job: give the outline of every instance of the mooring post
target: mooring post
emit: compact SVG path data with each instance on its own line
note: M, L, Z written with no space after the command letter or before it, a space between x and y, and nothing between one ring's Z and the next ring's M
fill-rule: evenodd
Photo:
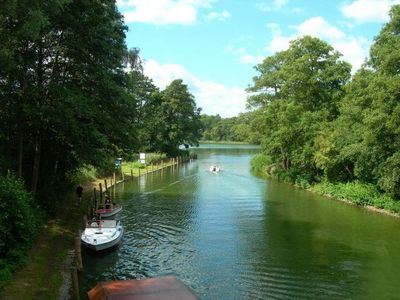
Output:
M88 221L88 218L86 214L83 216L83 220L84 228L85 228Z
M108 190L107 179L104 179L105 191L108 192Z
M100 201L98 202L103 203L103 192L102 185L103 184L99 183L100 195Z
M131 168L131 177L133 181L133 170Z
M96 188L93 188L93 201L92 206L95 207L97 206L97 197L96 193L97 195Z
M80 235L79 235L75 237L75 259L76 267L78 271L82 271L83 267L82 261L81 250L81 242Z
M77 300L80 300L79 291L78 276L77 272L77 268L75 267L71 267L70 272L71 270L71 275L72 283L73 293L75 296Z
M140 165L138 168L138 179L140 176Z

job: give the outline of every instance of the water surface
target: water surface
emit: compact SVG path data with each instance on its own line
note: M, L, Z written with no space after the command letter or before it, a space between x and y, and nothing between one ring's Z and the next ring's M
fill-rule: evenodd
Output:
M119 279L144 278L169 274L173 274L189 286L203 299L397 299L400 294L400 242L399 238L400 220L329 199L283 184L256 177L250 173L249 162L252 156L260 150L256 147L244 145L203 145L195 151L200 155L196 161L148 175L117 187L115 198L124 206L122 218L126 230L122 244L114 251L100 255L84 252L84 271L80 277L80 285L83 294L99 281ZM215 163L223 169L218 175L207 171Z

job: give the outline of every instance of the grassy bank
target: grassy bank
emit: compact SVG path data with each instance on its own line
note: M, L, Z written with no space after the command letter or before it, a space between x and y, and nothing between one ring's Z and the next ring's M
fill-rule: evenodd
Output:
M216 141L202 140L201 142L200 140L200 144L231 144L236 145L234 144L242 145L246 145L250 143L244 142L227 141Z
M394 215L400 216L400 201L394 199L386 195L381 193L375 185L358 182L337 183L325 182L312 184L310 179L305 176L294 171L289 171L285 172L276 170L276 165L271 162L270 158L263 154L258 154L252 159L251 164L252 170L261 175L294 185L295 186L306 189L324 196L347 202L370 209L375 209Z
M24 268L14 274L11 281L0 293L0 299L11 300L36 300L69 299L69 295L60 295L60 289L64 282L64 277L69 275L69 266L66 266L66 261L72 250L74 238L77 234L82 225L82 217L88 210L93 192L93 188L98 188L100 183L104 183L104 179L109 179L114 175L99 177L98 171L89 166L81 169L79 173L75 175L75 181L83 183L84 192L82 203L79 202L73 189L64 199L64 205L55 218L49 220L41 231L38 239L30 251ZM146 166L137 162L123 162L121 168L125 180L130 178L131 175L136 176L156 171L164 167L170 166L178 161L176 158L172 159L168 159L162 155L149 156L150 163ZM116 174L116 182L122 180L122 175L119 170ZM184 159L180 157L180 162Z

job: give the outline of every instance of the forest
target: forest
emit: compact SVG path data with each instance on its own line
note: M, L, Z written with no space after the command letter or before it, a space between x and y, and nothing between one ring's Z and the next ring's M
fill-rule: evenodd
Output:
M307 36L293 40L287 50L279 52L267 58L255 67L257 73L247 91L252 94L247 100L248 107L253 109L253 117L250 123L251 130L261 136L262 153L253 160L253 167L272 176L308 188L313 185L318 192L352 200L358 204L373 206L399 212L400 184L400 84L399 76L400 58L400 6L396 5L391 8L389 21L375 38L370 49L370 57L355 74L351 74L351 65L341 59L341 54L328 44L320 39Z
M0 14L0 206L3 212L0 217L0 282L10 277L10 273L20 266L25 251L33 242L43 220L52 215L59 209L65 199L61 195L71 189L76 172L88 166L106 170L113 169L113 162L116 157L128 158L139 151L158 152L174 157L180 144L196 145L200 137L200 108L196 107L194 96L180 79L175 80L162 90L156 87L150 79L143 74L143 66L138 49L127 49L125 42L126 27L114 1L75 1L55 0L41 1L7 0L2 2Z

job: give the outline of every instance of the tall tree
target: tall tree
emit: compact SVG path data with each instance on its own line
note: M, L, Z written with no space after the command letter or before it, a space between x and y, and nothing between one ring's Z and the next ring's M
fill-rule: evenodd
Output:
M248 106L260 109L252 126L263 135L262 142L265 152L284 170L292 169L315 176L318 172L314 162L315 138L326 123L334 119L338 113L337 104L344 92L343 87L350 77L350 65L339 59L341 55L325 42L318 39L306 36L292 41L288 50L280 52L271 57L267 58L255 68L260 74L253 79L254 83L248 90L254 94L248 98Z
M125 26L114 2L105 0L75 1L59 0L39 1L10 0L4 5L7 9L1 11L0 32L0 79L1 101L6 104L0 112L0 119L5 129L0 136L3 145L2 156L19 163L7 167L15 170L30 183L33 194L45 184L53 184L55 179L62 181L67 171L85 163L99 164L106 155L118 148L127 148L132 141L132 137L128 133L131 104L122 87L126 84L123 69L123 58L126 52L124 41ZM115 122L115 117L119 117L120 122Z
M353 79L347 88L347 93L340 105L341 115L333 125L334 129L326 137L322 142L330 144L328 152L323 146L319 152L324 159L321 162L326 173L332 177L339 174L340 179L347 173L346 179L357 179L361 181L379 185L381 189L396 197L400 197L400 96L398 91L400 90L399 68L400 54L396 50L400 45L400 5L395 5L390 12L390 20L382 29L380 33L375 39L370 51L370 59L365 67L355 74Z
M194 96L188 91L188 87L184 84L180 78L171 82L161 93L160 117L157 123L157 127L161 134L159 141L161 144L161 150L172 155L178 148L178 146L182 144L197 145L200 138L201 131L200 114L201 109L196 107Z

